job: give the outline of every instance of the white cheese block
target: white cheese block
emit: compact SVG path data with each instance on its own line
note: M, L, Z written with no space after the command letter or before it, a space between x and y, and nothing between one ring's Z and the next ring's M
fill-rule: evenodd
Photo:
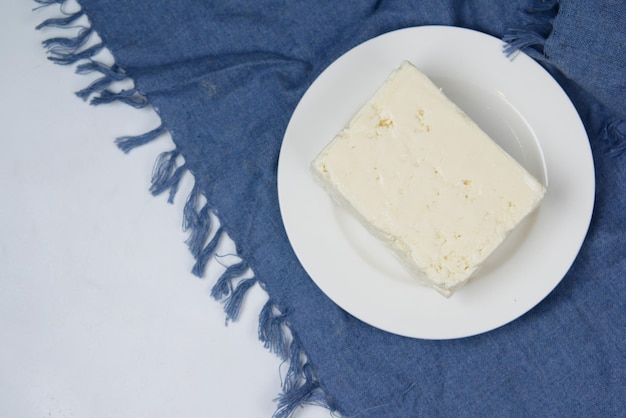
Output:
M335 200L358 218L369 231L387 244L413 276L447 296L467 281L483 262L503 241L508 233L539 205L546 189L486 134L436 86L412 64L403 61L349 123L321 152L312 163L311 168L315 176Z

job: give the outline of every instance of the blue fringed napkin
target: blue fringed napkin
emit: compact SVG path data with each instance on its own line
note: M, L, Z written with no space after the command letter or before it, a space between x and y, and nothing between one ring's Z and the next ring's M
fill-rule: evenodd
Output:
M194 175L196 185L188 198L184 215L189 247L197 260L192 272L201 276L224 232L235 240L242 261L229 267L213 288L213 296L225 303L227 318L235 320L247 290L258 282L271 297L260 313L259 338L272 351L291 363L275 416L288 417L298 406L309 403L321 404L345 417L488 416L618 416L625 411L626 263L626 29L626 2L622 1L441 1L348 1L326 2L154 0L80 0L82 10L43 22L41 26L73 27L86 14L90 23L75 35L46 41L51 59L61 64L76 64L79 73L98 72L102 77L77 94L95 104L119 101L138 107L151 104L161 117L162 126L141 136L117 139L121 149L127 152L169 131L177 147L161 155L154 171L152 192L167 192L173 200L181 176ZM277 201L276 168L283 133L298 101L318 74L341 54L365 40L391 30L426 24L454 25L479 30L507 40L512 50L522 49L543 64L563 86L580 113L590 137L597 173L597 196L591 230L575 263L556 290L527 315L497 330L476 337L447 341L425 341L388 334L358 321L337 307L314 285L297 260L285 236ZM104 65L96 55L105 46L115 55L115 65ZM116 81L133 79L135 88L123 91L110 89ZM212 212L220 218L219 228L212 224ZM61 0L38 0L42 4L65 3ZM240 278L251 268L254 278Z

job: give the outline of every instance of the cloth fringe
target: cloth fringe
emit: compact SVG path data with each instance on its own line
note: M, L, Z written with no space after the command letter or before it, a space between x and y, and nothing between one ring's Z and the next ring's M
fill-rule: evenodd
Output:
M208 263L211 258L215 256L215 251L223 235L223 230L219 224L216 228L212 228L213 222L211 209L208 203L205 203L198 209L199 202L201 195L199 188L195 185L188 197L183 210L183 230L190 233L186 242L189 250L196 260L191 272L198 277L203 277Z
M44 7L59 3L63 17L47 19L35 27L38 31L45 28L78 29L77 33L69 37L52 37L43 41L43 45L48 53L48 59L57 64L64 65L71 65L82 62L76 69L77 74L85 74L98 71L103 76L75 94L85 101L91 96L93 96L90 103L96 105L118 101L137 108L142 108L148 105L147 99L135 88L126 90L116 91L108 89L113 83L125 80L130 80L123 71L117 65L109 66L97 61L94 57L104 49L103 43L95 39L95 32L92 27L77 23L85 14L82 9L72 13L65 13L62 8L66 1L58 0L34 0Z
M516 52L521 51L538 61L545 64L550 64L549 57L545 50L545 43L552 31L553 27L552 23L559 11L560 5L559 0L535 0L532 6L526 10L531 20L523 29L511 29L502 37L505 44L504 53L511 58ZM626 151L626 120L615 118L605 122L599 137L603 138L609 155L615 157L623 155Z
M151 131L145 133L137 136L128 136L118 137L115 141L116 145L125 153L129 153L133 149L140 146L144 145L154 140L167 132L166 128L162 124L160 126Z
M150 191L154 196L158 195L169 189L168 203L172 203L177 192L180 181L187 168L185 164L179 166L177 160L180 154L179 150L174 150L161 153L157 159L154 166L152 176ZM139 146L137 142L150 141L160 135L164 129L162 126L141 136L131 138L126 141L125 145ZM116 142L120 145L120 137Z
M262 309L259 315L259 321L258 334L259 340L263 342L265 348L279 356L283 360L287 360L289 355L287 342L285 336L286 320L287 314L281 313L277 306L269 299Z
M336 405L322 387L311 364L308 362L306 354L300 345L289 325L287 313L281 313L276 304L270 298L262 308L259 317L258 337L263 342L265 347L280 357L283 361L288 362L288 369L282 383L282 392L276 399L278 406L273 418L289 418L295 413L297 409L306 405L314 405L323 407L331 411L337 411ZM258 278L241 278L250 270L246 262L242 261L228 267L212 288L212 296L217 300L223 302L226 315L226 323L237 320L246 293L258 282Z
M225 272L218 278L211 291L212 297L217 300L221 300L227 297L233 292L233 280L242 276L248 271L249 267L243 260L226 268Z
M90 96L99 94L104 91L115 82L120 82L127 79L127 77L124 71L116 65L108 66L96 61L89 61L89 62L78 65L75 72L82 75L97 72L103 75L102 77L94 81L87 87L77 92L76 95L86 101ZM95 104L92 100L92 104Z
M535 0L532 6L525 11L531 20L523 29L509 29L503 37L505 43L504 52L507 56L512 57L517 51L521 51L542 62L546 59L544 47L547 38L552 30L552 21L557 14L559 9L559 1L555 0Z
M197 257L208 238L211 226L210 208L208 204L204 204L198 211L197 207L200 196L199 188L195 185L188 198L183 211L183 230L191 232L186 242L191 253Z
M91 100L91 104L96 105L118 101L126 104L138 109L145 108L148 104L148 99L141 95L137 89L133 88L128 90L123 90L119 92L115 92L108 90L100 91L100 95L95 97Z
M84 16L84 12L81 10L72 14L67 14L63 17L55 18L51 18L44 21L35 28L40 29L46 27L68 27L77 21L80 17Z
M62 10L67 0L33 0L40 5L36 9L60 4L62 17L45 20L35 28L79 28L73 37L52 37L42 43L48 54L48 59L59 65L76 65L76 73L81 75L98 73L102 76L75 94L85 101L91 97L90 104L97 105L119 101L136 108L148 106L148 100L135 88L115 92L109 88L112 84L122 81L132 81L118 64L108 65L98 61L95 56L105 47L100 41L87 47L95 33L92 27L75 26L80 18L86 17L82 9L73 13L66 13ZM282 391L276 399L277 407L274 418L289 418L300 407L309 404L322 406L332 411L338 410L322 387L288 323L288 312L282 312L270 297L259 313L258 337L267 349L289 364L282 386ZM199 277L203 276L209 261L217 256L215 252L225 233L219 223L215 224L214 215L208 202L201 203L204 198L197 184L192 189L183 208L183 230L189 234L186 243L195 260L192 273ZM246 277L252 272L247 263L242 260L225 268L211 289L212 298L223 303L227 323L238 319L247 293L258 283L263 289L263 283L256 277ZM156 159L152 174L150 190L153 195L169 192L168 202L173 203L181 179L188 170L185 163L179 163L181 156L178 148L160 154ZM124 153L151 142L168 131L164 125L140 135L119 137L114 141Z
M276 399L278 407L272 418L288 418L292 416L298 408L308 405L314 405L326 408L331 411L337 411L335 403L322 388L313 368L307 359L295 335L291 341L289 349L289 367L283 383L283 391Z

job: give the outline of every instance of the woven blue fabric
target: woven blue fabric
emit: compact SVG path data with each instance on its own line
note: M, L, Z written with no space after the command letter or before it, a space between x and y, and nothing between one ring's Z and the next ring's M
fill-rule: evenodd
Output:
M227 314L234 319L247 289L258 282L271 298L261 314L260 337L269 349L292 362L276 416L287 416L303 403L318 403L345 417L624 416L626 405L626 151L626 1L564 1L422 1L364 0L303 2L272 1L124 0L79 0L83 10L65 20L87 15L92 26L115 57L115 66L103 66L91 58L101 45L86 48L79 36L70 41L49 40L51 58L62 64L78 62L80 72L99 71L103 78L80 93L97 103L119 100L135 106L153 105L164 126L141 137L118 140L125 152L169 130L177 148L161 156L155 171L153 193L168 191L174 196L179 178L190 172L197 182L185 210L186 227L190 230L190 248L198 260L193 272L201 275L218 239L211 239L209 210L218 214L222 230L235 240L243 262L230 267L214 288L214 296L225 301ZM365 40L395 29L426 24L454 25L479 30L508 40L513 48L520 48L542 63L563 86L580 113L591 141L597 176L597 194L590 232L576 261L558 288L528 314L492 332L460 340L426 341L392 335L366 325L338 308L314 285L297 260L286 237L278 207L276 169L282 137L292 113L308 86L334 59ZM106 90L111 82L127 77L134 79L136 88L122 93ZM235 280L249 265L256 277L242 281ZM81 34L88 39L91 29Z

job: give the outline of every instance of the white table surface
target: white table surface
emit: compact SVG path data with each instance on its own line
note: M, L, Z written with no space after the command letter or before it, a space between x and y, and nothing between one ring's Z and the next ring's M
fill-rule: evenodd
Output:
M199 279L189 273L194 262L184 243L187 235L182 231L182 209L193 180L185 178L174 204L167 204L165 195L153 197L148 190L154 159L172 145L166 137L124 155L112 142L118 136L140 134L158 125L158 117L149 109L139 110L120 104L89 106L73 94L94 78L74 74L74 67L58 66L48 61L40 42L58 32L33 29L46 17L52 17L55 6L33 13L36 3L25 0L7 0L0 2L0 104L2 160L0 170L0 417L154 417L271 417L286 367L257 340L257 315L267 297L257 286L250 292L239 321L226 326L222 306L209 296L214 277ZM318 407L307 407L298 411L297 417L329 417L328 411Z

